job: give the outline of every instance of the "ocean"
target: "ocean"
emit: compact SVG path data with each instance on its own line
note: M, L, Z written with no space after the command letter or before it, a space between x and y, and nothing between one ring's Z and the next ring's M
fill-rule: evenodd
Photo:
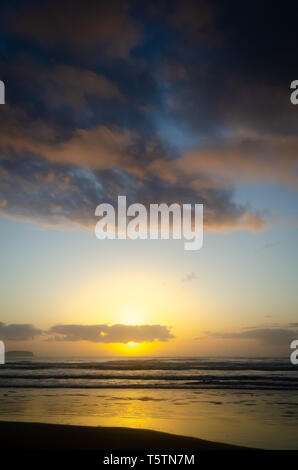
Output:
M0 368L0 420L40 422L87 425L125 426L152 429L198 437L211 440L270 449L298 449L298 368L290 363L289 358L220 358L176 357L126 358L39 358L11 360Z

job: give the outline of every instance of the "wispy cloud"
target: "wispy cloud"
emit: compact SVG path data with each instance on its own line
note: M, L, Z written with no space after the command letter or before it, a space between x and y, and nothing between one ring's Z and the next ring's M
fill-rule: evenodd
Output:
M285 346L288 348L291 341L298 338L298 330L287 327L282 328L255 328L243 331L237 332L206 332L207 336L212 337L217 339L238 340L252 340L257 341L261 343L266 346ZM292 324L295 328L296 324Z
M184 278L183 277L181 281L182 283L192 281L198 279L197 275L195 274L197 273L191 272L187 274L186 274Z

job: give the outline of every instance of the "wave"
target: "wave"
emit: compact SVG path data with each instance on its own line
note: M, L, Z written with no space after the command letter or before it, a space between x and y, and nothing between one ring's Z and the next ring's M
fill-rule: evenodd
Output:
M43 361L31 360L22 361L18 360L9 362L0 367L0 388L103 388L132 388L211 389L282 390L298 390L298 371L296 367L290 364L288 358L255 358L251 359L243 358L220 359L208 358L160 358L156 359L132 359L111 360L103 359L95 361L85 360L54 360Z
M263 371L297 371L297 367L291 364L288 358L276 359L274 360L265 358L241 359L222 360L184 359L157 359L143 360L139 359L135 360L107 360L102 362L92 361L48 361L13 361L9 362L0 368L9 369L28 369L32 370L53 369L82 369L105 370L199 370L209 370L242 371L246 370Z
M20 374L16 375L0 374L1 381L4 379L27 379L34 380L61 379L61 378L69 380L73 379L96 380L112 380L116 379L123 380L131 379L138 380L147 380L176 381L192 381L200 379L200 381L210 382L215 380L219 381L224 380L234 381L245 380L257 381L264 380L264 376L252 375L221 376L207 375L202 376L194 375L145 375L143 374L130 376L126 375L109 375L89 374L77 375L65 374L61 375L49 374L40 374L30 375ZM298 376L269 376L270 380L279 382L282 381L298 383Z
M36 389L172 389L187 389L210 390L245 390L252 391L263 390L278 391L285 390L283 391L298 390L297 386L292 387L284 385L275 385L263 383L263 384L239 384L203 384L191 383L180 385L182 384L135 384L98 384L94 385L86 384L32 384L34 383L26 384L27 383L13 384L9 384L1 385L0 388L4 388L6 389L13 388Z

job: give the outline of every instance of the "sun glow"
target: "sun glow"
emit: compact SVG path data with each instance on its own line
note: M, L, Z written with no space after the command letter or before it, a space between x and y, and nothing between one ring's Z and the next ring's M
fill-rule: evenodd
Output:
M121 323L127 325L140 325L145 323L146 322L144 313L141 308L130 306L127 307L119 310L117 317L120 324ZM130 342L126 344L134 343L132 340L131 342Z
M109 347L113 352L118 354L121 355L131 356L132 355L141 355L146 354L151 351L152 351L153 347L153 343L144 342L140 343L132 341L129 342L124 344L116 343L109 345Z

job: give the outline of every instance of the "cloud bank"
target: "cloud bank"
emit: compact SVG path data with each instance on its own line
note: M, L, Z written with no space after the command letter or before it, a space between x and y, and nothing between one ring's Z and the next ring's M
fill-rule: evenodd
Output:
M294 323L287 326L279 328L255 328L243 331L237 332L205 332L210 337L218 339L239 340L251 340L256 341L260 343L265 346L269 346L284 347L289 349L291 341L298 338L298 330L294 328L298 325Z
M38 336L42 335L42 330L36 328L30 324L12 324L6 325L0 321L0 339L3 341L24 341L31 340Z
M4 46L1 62L1 78L7 85L7 104L0 107L0 207L2 215L53 225L78 224L88 227L94 226L94 208L102 202L114 203L119 194L125 194L131 202L203 203L205 207L205 227L213 231L238 230L262 231L268 227L266 211L257 211L248 204L238 203L235 188L243 184L267 184L286 187L293 191L298 189L298 157L297 109L289 101L289 86L294 77L294 67L297 6L273 8L254 0L250 2L248 14L244 16L239 1L221 2L202 1L160 1L158 7L148 2L147 8L140 8L137 2L122 2L118 0L102 3L94 0L63 2L46 0L42 3L31 0L1 6L0 22Z
M7 341L25 341L33 339L42 335L48 341L85 341L97 343L121 343L126 344L130 342L135 342L139 343L159 341L166 342L175 337L167 326L157 325L126 325L122 324L108 325L103 324L99 325L62 324L53 326L47 330L40 330L29 324L16 324L6 325L0 322L0 340Z

